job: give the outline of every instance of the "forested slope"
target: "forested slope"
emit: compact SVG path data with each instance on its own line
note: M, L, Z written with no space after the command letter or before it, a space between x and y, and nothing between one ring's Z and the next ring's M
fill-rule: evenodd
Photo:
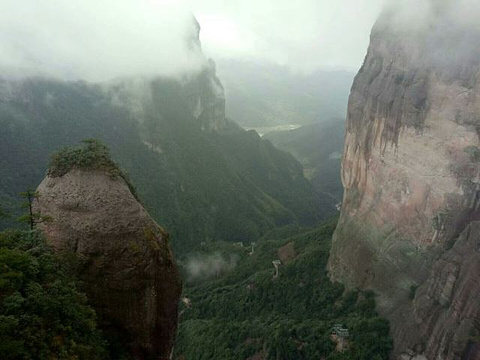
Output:
M388 352L391 348L391 341L388 335L388 323L376 315L374 294L370 292L344 292L343 285L329 282L326 269L331 237L336 223L332 221L314 230L303 230L292 226L272 231L257 242L253 254L249 254L251 248L235 247L230 244L206 246L201 256L204 260L213 252L221 253L224 258L236 259L224 273L219 270L216 276L197 278L190 281L184 290L184 300L175 352L177 359L259 359L340 359L357 360L388 359ZM331 336L336 323L349 330L343 353L338 351L339 341ZM275 278L275 271L272 260L280 259L279 275ZM192 268L184 264L184 269Z
M253 132L246 132L224 119L220 130L205 129L206 119L200 121L191 114L192 82L202 96L202 83L210 84L211 79L200 74L197 78L189 79L186 85L177 80L161 79L141 82L141 92L127 81L114 85L95 85L82 82L63 82L41 79L0 81L0 201L5 208L14 210L17 193L29 187L35 188L43 178L50 154L64 146L76 144L86 138L98 138L111 147L113 157L128 173L136 187L140 198L154 218L165 226L172 236L175 250L189 249L208 239L239 241L253 239L276 226L292 223L312 224L322 217L321 208L308 181L303 177L301 165L291 156L276 149ZM214 108L210 120L218 122L218 111Z
M345 126L343 118L335 118L318 123L306 125L294 130L288 131L276 131L265 134L263 138L271 141L275 146L292 154L298 160L302 163L306 177L310 179L314 188L331 202L331 209L335 212L335 205L342 201L343 189L340 176L341 166L341 157L343 152L344 136L344 128Z

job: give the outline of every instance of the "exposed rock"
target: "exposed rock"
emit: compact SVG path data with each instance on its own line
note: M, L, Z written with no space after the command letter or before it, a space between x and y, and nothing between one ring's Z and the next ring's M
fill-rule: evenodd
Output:
M426 340L425 347L425 353L432 359L440 358L447 360L460 359L465 352L466 343L479 333L480 306L480 221L474 221L465 229L452 248L444 253L435 263L429 277L421 287L417 290L413 306L414 310L415 321L419 326L421 338Z
M157 107L161 100L158 96L164 97L166 92L175 92L185 100L185 107L197 122L200 128L205 131L218 131L223 129L227 126L225 94L224 88L216 73L216 66L214 60L206 58L202 51L199 35L200 31L200 26L196 19L192 17L192 23L186 42L191 52L196 55L197 59L202 65L198 70L185 73L180 79L170 78L151 78L147 77L125 78L118 79L102 86L104 90L116 105L123 107L136 117L144 121L151 118L151 109ZM0 78L0 101L3 96L8 96L13 90L5 87Z
M349 103L342 176L345 192L340 219L334 238L329 266L332 278L344 282L347 286L373 289L379 294L378 305L380 312L390 320L395 344L394 357L409 356L414 359L459 359L465 348L479 307L478 252L473 243L477 241L478 227L473 221L479 219L480 164L478 160L480 117L480 34L473 28L456 23L449 14L439 10L426 24L408 29L396 27L392 14L384 13L374 28L367 57L353 85ZM415 354L406 353L406 349L415 349Z
M470 343L466 352L464 356L464 360L480 360L480 345L476 344Z
M101 326L109 332L115 332L128 347L133 359L168 359L172 348L177 324L177 308L181 290L180 278L168 242L168 234L157 225L131 193L126 183L119 177L113 178L102 171L73 170L60 177L47 177L38 188L40 196L34 207L43 214L51 216L54 221L42 224L48 241L57 251L76 253L80 262L78 270L88 296L99 316Z
M223 86L216 74L216 69L214 61L210 59L208 64L202 72L186 79L183 85L187 100L188 106L193 115L199 123L202 130L214 130L218 131L223 129L226 125L225 102L225 95Z
M289 242L277 250L277 255L279 259L280 259L282 263L287 264L293 260L297 257L297 254L295 250L295 246L294 242Z

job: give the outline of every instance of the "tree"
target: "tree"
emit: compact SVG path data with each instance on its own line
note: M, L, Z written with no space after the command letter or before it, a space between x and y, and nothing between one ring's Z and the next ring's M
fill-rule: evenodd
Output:
M3 210L1 204L0 205L0 220L3 219L7 218L9 217L7 213Z
M33 203L35 199L38 199L40 193L29 188L26 192L21 192L19 195L27 200L21 204L22 208L28 209L28 213L18 218L18 222L23 222L29 224L30 230L34 230L35 226L40 223L51 221L53 219L49 216L44 216L39 212L34 212L33 207Z
M5 360L35 359L40 360L60 359L65 360L102 360L115 358L107 356L105 341L97 325L96 314L89 304L86 295L79 290L77 278L66 269L64 261L56 255L46 243L43 235L27 231L10 229L0 233L0 359Z

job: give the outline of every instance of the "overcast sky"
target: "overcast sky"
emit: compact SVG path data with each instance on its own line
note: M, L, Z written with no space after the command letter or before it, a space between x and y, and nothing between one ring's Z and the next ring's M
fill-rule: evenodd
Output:
M201 37L204 49L208 56L259 59L272 61L305 71L309 71L319 67L331 67L358 70L366 53L371 29L381 9L382 0L217 0L185 0L185 5L190 6L202 27Z
M208 57L259 60L273 62L307 72L320 67L358 69L366 53L371 28L380 10L381 0L138 0L0 0L0 74L29 74L40 73L70 79L81 78L94 81L100 81L127 75L153 74L170 75L197 68L205 61L195 53L185 49L192 13L196 16L202 27L201 36L204 51Z

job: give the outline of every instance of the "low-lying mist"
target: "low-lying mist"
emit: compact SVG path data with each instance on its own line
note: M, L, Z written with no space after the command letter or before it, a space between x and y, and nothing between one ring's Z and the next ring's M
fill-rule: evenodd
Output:
M50 76L70 80L82 79L90 81L102 81L124 76L143 75L160 75L167 76L181 74L198 68L203 65L205 60L197 44L191 41L197 35L192 14L171 1L145 0L91 0L73 1L51 0L2 0L0 7L0 76L30 76L35 75Z
M184 266L187 272L187 280L193 280L214 277L233 270L237 265L240 258L238 255L232 254L225 256L218 252L208 255L195 255L188 258Z

